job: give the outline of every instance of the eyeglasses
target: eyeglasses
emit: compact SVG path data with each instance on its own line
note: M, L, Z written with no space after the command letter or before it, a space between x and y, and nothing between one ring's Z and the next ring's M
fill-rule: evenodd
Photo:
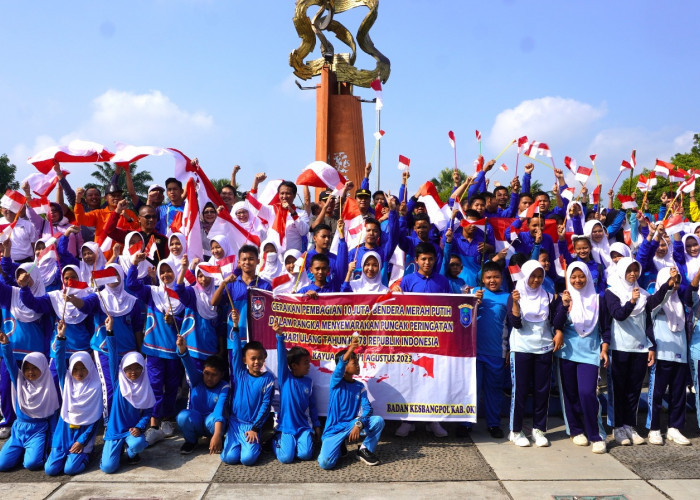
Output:
M152 219L156 219L156 216L154 215L140 215L140 217L141 217L148 220Z

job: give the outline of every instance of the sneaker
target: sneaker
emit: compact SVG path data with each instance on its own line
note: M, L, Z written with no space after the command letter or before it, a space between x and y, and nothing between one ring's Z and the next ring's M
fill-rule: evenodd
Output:
M427 431L432 433L435 437L439 438L443 438L448 436L448 432L443 428L439 422L431 422L426 425Z
M192 453L196 447L197 443L193 443L185 442L181 447L179 452L183 455L187 455Z
M490 427L489 426L488 431L492 438L498 439L502 439L504 437L504 433L502 429L497 426L493 426L495 427Z
M529 447L531 443L522 431L516 433L511 431L509 435L509 441L513 442L516 446L523 447Z
M7 439L10 437L11 433L11 427L0 427L0 439Z
M619 427L615 428L613 432L615 441L620 445L625 446L629 446L632 444L629 436L626 431L625 427Z
M607 452L606 441L603 440L599 441L593 442L592 447L592 452L595 454L604 454Z
M376 455L370 451L366 448L359 448L357 451L357 457L363 462L367 465L372 466L377 466L380 462Z
M589 442L587 438L584 434L581 434L577 435L572 438L573 444L577 445L578 446L588 446Z
M648 440L649 444L658 445L663 445L664 443L663 438L660 432L660 430L650 430L648 436Z
M395 432L395 436L400 437L406 437L408 436L410 432L414 432L415 430L415 425L409 422L402 422Z
M340 453L341 458L347 457L348 453L347 446L345 442L344 442L341 444Z
M537 429L533 429L532 433L532 437L533 437L535 441L535 445L538 447L547 447L551 445L545 434L542 430Z
M137 454L132 457L131 457L127 455L127 463L131 465L138 464L141 460L141 458L139 454Z
M690 445L690 441L676 428L668 428L667 433L667 440L676 444L685 446Z
M164 437L170 437L174 435L175 433L175 426L173 422L167 421L163 421L160 426L160 428L164 435Z
M626 432L634 445L640 445L645 443L645 439L641 437L633 427L625 425L624 427Z
M149 446L151 446L156 443L164 439L165 436L162 430L156 427L149 427L145 433L145 438Z
M457 429L456 430L456 436L460 438L465 438L469 436L470 436L472 428L464 425L458 425Z

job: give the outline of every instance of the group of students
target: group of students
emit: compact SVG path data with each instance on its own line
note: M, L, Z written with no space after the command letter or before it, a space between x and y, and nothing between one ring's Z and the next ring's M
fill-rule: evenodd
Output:
M355 198L364 220L361 243L348 248L346 223L338 209L353 186L348 182L338 200L328 191L312 204L306 191L302 208L294 205L298 186L286 180L278 184L276 202L264 207L255 199L265 174L256 174L252 189L239 201L232 185L220 189L224 205L202 207L202 258L188 259L187 238L172 229L184 205L182 183L174 177L150 188L147 202L131 197L136 212L130 212L114 178L102 206L96 189L77 189L71 206L61 202L70 187L59 173L61 195L44 219L26 205L17 210L15 197L2 197L4 222L16 223L3 243L0 288L2 362L0 366L0 437L9 438L0 452L0 470L8 470L22 461L31 470L45 466L46 474L76 474L85 469L99 426L105 425L102 471L116 472L122 458L136 463L145 448L174 433L177 424L185 439L181 452L191 454L201 436L209 436L209 449L227 463L255 464L261 450L261 432L269 418L276 385L281 393L273 448L280 462L311 459L320 436L319 465L331 469L345 450L345 442L363 440L356 455L371 466L380 462L374 453L385 422L373 413L364 385L353 378L359 371L356 337L336 357L325 426L322 433L309 373L311 353L297 346L288 351L278 327L278 379L265 369L266 349L247 335L248 288L307 295L310 301L332 292L385 293L389 288L412 293L474 293L477 298L477 389L490 435L501 439L500 413L507 368L512 382L509 439L518 446L531 445L522 428L527 396L533 392L533 441L545 447L550 389L554 378L559 388L568 432L576 445L591 445L595 454L607 451L597 391L600 364L608 371L608 420L620 445L644 442L637 432L637 409L644 379L649 372L648 442L663 445L659 416L665 391L670 391L668 440L684 445L685 391L691 373L696 390L700 340L696 317L700 276L700 240L693 226L670 237L656 221L679 208L672 192L660 214L630 213L562 198L566 185L563 172L556 170L555 208L546 192L530 193L531 163L522 178L488 192L486 175L496 162L491 161L473 178L454 177L451 218L435 224L419 192L408 200L406 171L397 197L369 190L370 165ZM260 244L236 244L222 235L208 233L223 211ZM505 245L494 236L495 219L513 218L505 232L510 243ZM279 214L286 217L284 244L269 235ZM178 395L187 380L188 408L178 412ZM416 428L411 422L402 422L395 434L405 437ZM438 421L427 425L436 438L448 435ZM517 217L533 203L540 205L537 217ZM470 424L458 426L457 435L468 435Z

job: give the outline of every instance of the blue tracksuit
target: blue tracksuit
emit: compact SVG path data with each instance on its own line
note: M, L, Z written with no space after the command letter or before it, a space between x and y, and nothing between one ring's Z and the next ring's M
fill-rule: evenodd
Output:
M174 290L178 295L181 302L186 308L183 322L180 328L180 334L186 339L188 348L192 357L203 361L219 352L219 340L222 336L222 325L219 317L211 319L204 319L199 313L197 307L197 298L196 293L191 286L187 286L183 284L176 284Z
M404 292L429 293L449 293L451 292L449 281L435 270L429 277L417 272L403 277L401 281L401 290Z
M213 388L207 387L203 381L202 372L196 368L192 358L187 350L184 354L178 354L184 366L190 386L190 395L188 408L180 412L177 416L177 423L183 434L185 441L189 443L196 443L201 436L210 436L214 434L216 422L225 422L223 413L230 387L227 381L223 379Z
M275 452L278 459L281 463L293 463L295 456L302 460L311 460L313 455L313 428L320 427L313 388L313 382L309 376L294 377L287 363L287 353L283 335L277 335L278 381L280 393L280 409L278 431L275 441Z
M335 281L342 283L347 273L348 267L348 250L345 238L339 238L338 243L338 251L337 255L328 251L324 254L328 256L331 271L328 277L328 281ZM311 258L318 253L314 247L307 252L305 260L305 269L307 273L311 265Z
M221 457L222 461L228 464L241 463L245 465L254 465L260 455L261 447L259 442L247 443L245 433L251 430L259 433L270 412L272 397L274 392L275 378L270 372L264 372L257 377L250 374L242 358L242 351L240 343L235 343L231 350L231 368L234 380L234 389L231 415L229 419L227 432Z
M125 444L128 456L132 458L148 447L144 434L149 425L153 409L137 409L121 395L119 383L115 382L114 387L112 406L109 419L105 433L103 452L100 467L102 471L109 474L115 472L119 469L122 450ZM112 379L117 382L120 370L115 337L111 335L106 338L110 372ZM132 436L128 430L133 427L140 429L142 433L137 437Z
M297 293L302 295L309 291L314 291L320 294L325 293L330 293L339 292L341 288L340 286L336 286L336 283L327 282L324 286L320 287L314 283L312 283L300 289Z
M373 416L373 409L367 395L367 390L362 382L355 380L349 382L344 379L345 372L348 362L341 357L331 377L330 383L329 404L325 427L322 438L322 446L318 458L320 467L327 470L333 468L339 459L341 446L352 430L358 420L362 423L365 436L363 444L370 452L374 452L384 426L384 420L378 416Z
M93 447L99 420L89 425L75 426L68 424L59 415L57 427L54 432L50 452L44 468L47 475L54 476L63 472L67 475L74 475L83 472L87 466ZM57 339L57 354L56 359L58 379L62 392L64 388L66 369L65 340ZM70 449L76 441L84 447L82 453L70 453Z

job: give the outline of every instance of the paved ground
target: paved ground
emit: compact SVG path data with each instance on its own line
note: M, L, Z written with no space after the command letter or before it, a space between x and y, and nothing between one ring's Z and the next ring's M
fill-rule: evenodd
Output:
M49 478L41 472L31 472L20 469L0 475L3 498L97 499L102 498L174 499L263 498L288 498L294 496L312 499L340 495L361 498L454 498L458 497L531 499L536 498L568 498L590 496L637 499L654 498L697 498L700 487L700 434L697 430L688 433L693 443L692 447L642 445L637 447L618 447L611 443L609 455L592 455L589 448L575 447L565 434L561 418L550 418L551 448L518 448L502 440L498 442L492 439L481 426L477 426L468 439L448 438L437 441L421 429L407 439L394 438L389 431L377 450L383 464L377 467L366 467L354 457L354 450L332 471L322 471L315 462L279 465L268 451L264 454L256 467L222 465L217 456L208 456L203 445L192 456L179 455L180 437L170 438L145 451L138 466L126 466L117 474L108 476L98 470L99 445L87 473L72 478L64 476ZM687 428L697 429L694 418ZM392 432L397 424L389 423L388 429Z

